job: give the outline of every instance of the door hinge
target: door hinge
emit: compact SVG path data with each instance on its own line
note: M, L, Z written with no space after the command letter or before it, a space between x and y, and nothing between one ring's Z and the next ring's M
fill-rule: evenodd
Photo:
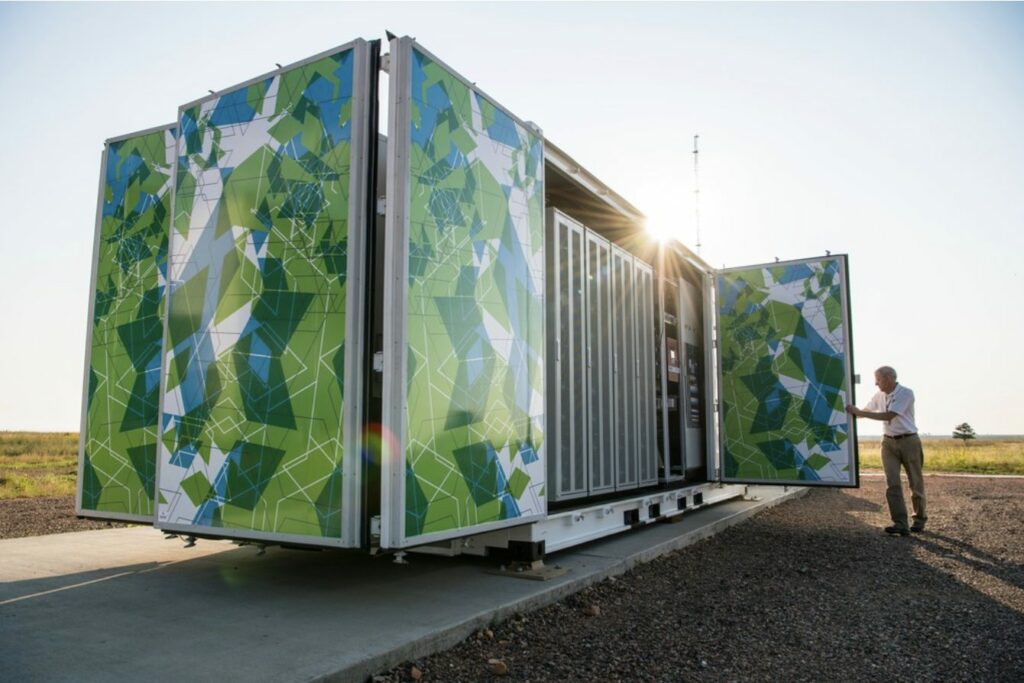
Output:
M378 196L376 206L376 214L379 216L386 216L387 202L386 196L382 195Z
M380 57L380 70L385 73L389 73L391 61L391 57L390 53L386 53Z
M373 354L373 371L378 373L382 373L384 368L384 356L383 351L378 351Z
M381 534L381 516L373 516L370 520L370 533L371 537L379 538Z

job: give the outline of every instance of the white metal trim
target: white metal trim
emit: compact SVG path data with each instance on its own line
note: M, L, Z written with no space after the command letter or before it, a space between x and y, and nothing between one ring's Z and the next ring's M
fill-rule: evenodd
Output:
M128 513L98 510L83 510L81 511L76 511L76 516L86 519L127 522L139 524L153 525L153 518Z
M721 481L720 452L721 444L720 413L718 409L718 400L720 384L720 353L717 336L719 322L716 303L717 287L714 272L705 272L703 280L703 298L705 358L705 387L704 396L706 460L706 475L709 480Z
M119 142L157 132L165 132L176 127L177 121L172 123L151 127L130 133L107 138L104 143L108 145Z
M541 513L509 520L499 520L475 525L455 530L448 530L423 534L413 537L403 539L403 546L388 546L392 549L414 548L422 545L474 536L478 534L511 529L545 520L547 516L546 511Z
M540 256L542 283L539 293L542 313L540 317L541 331L541 345L539 350L544 356L540 364L542 381L545 386L541 392L542 408L540 419L540 431L544 439L537 448L537 454L545 465L541 470L545 479L545 495L541 496L542 511L539 513L542 517L547 515L549 499L547 493L551 485L547 480L547 429L548 425L547 386L547 305L547 288L544 270L547 263L547 241L546 237L547 223L547 206L546 202L547 190L546 164L547 146L541 128L534 123L527 123L527 127L537 138L540 145L541 158L537 172L541 186L540 198L541 232L540 248L542 252Z
M171 195L168 230L167 264L163 298L162 332L161 345L161 374L159 384L156 458L156 467L154 477L154 512L153 525L159 529L161 492L160 479L164 449L164 415L165 399L171 354L168 347L169 335L169 320L171 287L172 283L173 242L175 234L176 198L178 168L181 157L182 138L180 124L181 109L175 124L177 131L175 138L171 184Z
M98 263L99 245L101 236L102 214L106 181L106 170L109 147L108 142L102 150L99 178L99 184L94 233L88 306L82 393L82 403L80 421L78 476L76 482L76 496L75 507L77 516L82 514L85 450L87 440L89 383L91 363L96 291L96 284L98 277Z
M382 385L382 427L385 434L384 444L395 449L383 448L381 464L381 528L380 545L384 548L403 547L405 506L404 496L405 448L407 385L407 315L409 178L411 171L410 157L411 91L411 38L404 37L390 41L389 103L386 184L387 208L385 222L384 290L383 303L387 313L383 330L384 369Z
M778 267L818 262L825 260L832 259L842 260L846 258L846 254L832 254L779 261L769 262L747 265L725 267L715 270L715 274L723 274L737 271Z
M366 318L364 291L369 285L365 279L365 239L370 141L369 114L372 104L366 97L368 90L367 77L377 77L369 74L369 45L361 39L353 42L352 120L347 247L344 382L342 426L343 432L341 536L342 547L360 547L363 513L361 451L362 440L364 373L363 358Z
M638 492L620 499L589 504L581 507L562 510L530 525L501 529L487 533L473 534L446 548L414 548L414 551L453 556L462 554L484 556L489 548L507 548L509 541L541 542L545 543L545 553L549 555L572 547L676 517L745 495L747 487L742 485L721 485L706 482L698 484L684 484L671 489L642 493ZM624 513L628 511L638 511L638 521L634 524L625 524ZM651 517L649 507L656 504L662 506L657 516ZM680 510L677 503L681 498L687 505ZM702 499L698 505L694 500L699 494Z
M180 106L179 111L183 111L211 100L218 99L223 96L281 74L309 64L352 48L360 44L366 45L365 39L358 39L326 50L316 54L267 72L244 81L210 93Z
M563 532L554 539L545 538L545 552L552 553L629 530L635 526L645 526L661 519L669 519L744 495L746 486L740 485L720 486L712 483L704 483L670 491L661 491L637 495L626 499L563 512L552 516L540 523L535 531L539 533ZM597 517L606 522L590 532L566 533L566 529L571 530L574 524L584 524L588 517ZM704 494L701 504L688 505L685 509L665 509L663 505L685 498L690 501L695 494ZM640 514L638 525L626 525L621 522L622 514L629 510L638 510ZM648 515L647 506L660 503L663 507L660 514L653 518Z
M182 535L193 535L211 540L232 539L259 542L265 542L269 545L277 544L298 545L329 548L345 548L342 538L320 537L297 534L291 534L259 531L229 527L215 527L165 522L153 526L160 530Z
M844 331L844 357L847 386L847 404L856 404L855 394L853 348L850 303L848 256L841 253L838 257L841 275L840 291ZM860 478L859 467L859 443L857 431L858 423L855 418L848 418L849 429L848 434L848 441L850 445L849 464L852 476L851 487L859 487Z

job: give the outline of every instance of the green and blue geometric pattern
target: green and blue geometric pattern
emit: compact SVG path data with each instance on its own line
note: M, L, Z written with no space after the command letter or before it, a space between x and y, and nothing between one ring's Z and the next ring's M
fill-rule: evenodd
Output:
M111 513L148 520L153 519L158 423L162 319L176 130L170 127L108 143L105 155L96 273L86 395L86 411L82 437L81 474L78 482L82 512Z
M763 481L789 480L830 485L856 485L856 474L849 419L844 409L848 401L846 334L843 307L844 294L842 261L835 257L726 271L717 276L718 295L723 460L724 478Z
M411 171L409 229L407 336L407 415L405 455L405 538L459 530L487 523L521 518L544 513L543 410L544 403L543 146L541 137L524 127L427 55L413 47L411 71Z
M346 290L354 52L346 49L182 109L169 276L170 288L159 486L161 495L158 520L162 523L336 539L341 535Z

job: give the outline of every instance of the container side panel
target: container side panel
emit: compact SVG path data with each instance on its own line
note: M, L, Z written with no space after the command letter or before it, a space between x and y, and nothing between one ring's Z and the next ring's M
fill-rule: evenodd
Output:
M90 516L153 521L157 448L163 301L166 271L175 132L171 127L108 143L106 150L99 210L91 325L78 488L79 513Z
M576 227L571 231L572 291L570 310L572 345L570 350L572 367L571 405L571 416L573 428L573 445L570 457L572 463L570 489L572 493L581 495L587 492L587 444L586 423L588 412L585 398L588 384L588 371L586 366L585 345L584 270L583 254L584 232L582 227Z
M558 297L552 300L552 308L557 309L559 324L557 331L558 347L557 364L559 368L558 402L547 407L548 429L557 425L557 443L549 439L549 448L545 450L549 461L557 464L558 477L549 479L549 495L552 500L558 500L571 490L571 472L574 435L573 428L573 398L572 387L573 375L571 347L572 343L571 310L571 271L569 225L563 221L559 221L552 227L558 238L558 249L555 254L558 264Z
M313 544L338 545L342 534L343 414L348 250L351 206L363 200L349 195L353 161L353 127L364 123L353 116L356 48L347 47L181 109L173 227L170 244L170 290L166 342L158 526L211 528L237 537L303 539Z
M656 439L657 416L655 410L655 375L654 354L655 348L654 325L654 303L652 270L638 261L637 270L638 294L638 344L637 355L640 368L639 375L638 418L639 442L640 484L645 485L657 483L658 475L658 455Z
M599 337L601 341L601 350L599 368L602 384L602 394L600 398L601 432L600 437L602 448L599 470L600 474L599 479L592 485L592 492L615 490L616 447L615 398L616 394L615 375L617 348L613 337L615 328L613 321L617 318L613 304L612 266L610 245L602 240L598 249L599 261L597 279L601 288L599 306L600 311L599 324Z
M637 293L633 257L623 250L613 247L613 259L615 263L615 331L617 362L616 420L618 451L616 455L617 474L616 490L630 489L638 486L639 451L637 441L637 397L638 365L636 355L636 335L637 331L636 306Z
M719 343L723 481L857 486L856 451L849 417L844 408L851 399L851 370L849 362L849 334L845 302L845 262L840 256L722 271L716 278Z
M431 56L414 46L411 50L410 166L407 319L407 415L405 441L404 543L441 536L455 536L485 524L510 524L545 513L545 464L542 450L544 407L544 216L542 138L514 119Z
M587 375L590 381L587 392L587 406L589 422L588 445L590 470L589 491L593 493L608 489L610 485L610 467L607 460L611 447L606 432L609 428L610 412L605 406L605 396L609 393L610 365L606 360L610 341L606 332L604 319L607 315L604 293L607 288L607 267L602 265L606 260L607 244L588 232L587 241L587 327L588 349Z

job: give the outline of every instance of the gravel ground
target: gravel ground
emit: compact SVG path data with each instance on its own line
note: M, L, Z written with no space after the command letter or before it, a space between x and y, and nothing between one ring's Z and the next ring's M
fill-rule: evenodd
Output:
M118 523L110 523L103 521L80 519L75 516L75 498L70 497L17 499L0 501L0 539L107 528L111 526L125 526Z
M880 529L888 523L882 478L866 476L858 490L812 490L807 496L769 510L706 541L665 556L541 610L521 615L481 632L446 652L405 664L374 678L378 681L777 681L1024 681L1024 479L927 476L930 517L927 532L904 538L886 536ZM108 522L76 519L71 497L0 501L0 539L108 527Z
M930 518L926 532L903 538L886 536L881 529L888 524L882 478L866 476L858 490L813 490L806 496L767 511L708 540L660 558L553 605L487 628L452 649L375 676L374 681L824 681L1024 681L1024 479L1008 479L928 476L926 480Z

